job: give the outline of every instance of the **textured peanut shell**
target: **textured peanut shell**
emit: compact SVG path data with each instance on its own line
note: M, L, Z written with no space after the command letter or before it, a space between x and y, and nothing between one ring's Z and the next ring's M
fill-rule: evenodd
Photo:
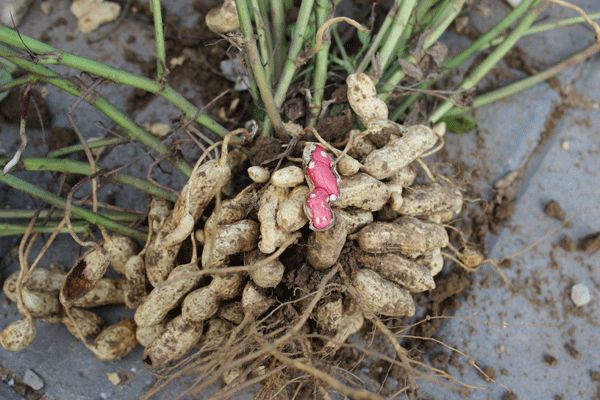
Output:
M79 334L76 328L77 325L84 338L87 337L94 337L98 335L103 324L102 318L98 315L91 311L74 307L68 310L73 320L66 315L64 315L61 321L70 333L79 339Z
M376 179L385 179L391 177L401 169L407 166L417 158L434 146L438 139L437 137L429 127L422 125L415 125L407 128L401 137L395 138L389 141L387 145L379 149L372 151L363 161L364 170Z
M354 158L358 160L362 160L377 148L375 146L366 136L360 134L360 131L356 130L352 130L350 133L354 135L354 139L352 143L352 147L349 149L348 154Z
M262 265L258 268L254 269L249 272L250 277L257 286L264 288L269 288L276 287L281 282L285 269L284 265L278 260L274 260L270 262ZM245 261L245 265L252 265L266 258L267 257L258 251L256 251L246 254Z
M199 345L203 348L213 349L223 344L228 337L232 329L232 324L219 318L212 318L207 321L207 328L205 333L201 339Z
M389 185L398 185L404 188L410 186L414 183L417 174L415 169L411 164L400 169L385 182Z
M98 281L92 290L91 290L82 297L72 302L72 305L77 307L90 308L108 305L123 304L124 302L124 281L115 279L103 278Z
M444 264L444 260L440 249L437 248L425 254L417 259L417 262L427 267L429 270L432 276L436 277L435 276L440 273L443 268Z
M247 217L247 216L255 206L258 200L258 193L255 185L248 185L232 199L224 200L221 205L221 209L219 213L213 212L207 220L205 226L214 226L218 224L231 224L239 221Z
M141 303L147 294L146 289L146 279L144 261L143 257L139 255L134 255L126 262L124 272L126 280L124 287L124 298L125 304L128 308L133 309L137 308Z
M304 185L296 187L289 193L287 197L280 205L277 211L277 225L286 232L295 232L304 226L308 221L304 208L305 203L310 189Z
M270 178L270 174L269 170L263 167L257 166L250 166L247 171L248 175L253 182L261 184L262 183L266 183Z
M136 326L136 339L140 345L144 347L148 347L155 339L162 335L166 328L166 324L164 322L154 325L146 327Z
M388 109L386 103L377 97L375 85L369 76L363 73L351 74L347 77L346 82L348 87L347 94L348 100L352 109L359 117L364 126L368 126L371 121L388 120Z
M251 251L257 247L259 235L259 225L253 220L246 219L230 224L217 226L216 234L210 246L206 244L207 232L204 232L205 244L202 254L202 266L205 268L213 268L225 264L226 260L228 256L246 251Z
M177 306L185 295L197 285L200 279L197 266L193 264L185 264L175 268L170 274L168 279L153 289L137 309L134 316L135 321L138 326L151 326L160 323L165 317L169 311Z
M389 190L384 183L364 173L358 173L352 176L342 178L340 184L340 198L334 203L334 207L342 208L349 207L356 207L365 210L372 211L376 211L382 208L388 201L390 194Z
M333 225L330 229L323 231L315 231L310 233L307 245L307 261L312 267L318 270L323 270L329 268L335 264L344 246L349 230L348 224L345 218L345 213L341 210L334 210L335 216L335 221Z
M286 188L291 188L299 185L303 183L305 179L304 175L304 171L300 167L292 165L280 169L274 172L271 177L271 182L274 186Z
M70 303L82 297L93 289L98 281L103 277L109 265L110 261L108 254L104 249L98 248L90 251L76 261L76 263L66 276L61 292L61 297L65 303Z
M170 204L167 200L156 198L151 198L148 214L149 230L150 228L153 232L157 232L162 223L168 218L172 211Z
M357 173L360 169L361 165L359 161L349 155L343 155L337 162L337 171L343 176L351 176Z
M18 320L13 322L0 331L0 345L4 350L16 352L24 349L31 344L35 337L36 332L34 322L24 319L22 320Z
M135 323L131 320L124 320L109 326L100 332L95 341L91 346L94 353L97 358L104 361L111 361L119 359L123 357L133 350L137 344L135 333L136 328Z
M208 28L215 33L228 33L237 30L239 27L239 21L236 6L234 0L225 0L221 6L213 8L206 14L205 21Z
M326 333L332 333L338 330L343 314L343 305L342 298L338 298L338 299L321 304L315 309L314 317L320 330Z
M195 167L190 178L182 190L171 215L161 224L158 231L147 248L145 258L145 263L148 279L153 286L167 279L171 271L174 267L175 259L181 244L179 243L168 246L163 245L165 238L175 230L188 212L196 220L200 217L205 208L216 195L229 180L231 176L230 167L226 164L222 165L216 160L211 160Z
M231 303L222 304L219 311L218 316L223 319L231 322L237 325L241 323L244 317L244 312L240 301L236 301Z
M426 267L414 261L394 253L380 254L377 255L356 251L353 255L361 267L370 269L376 272L383 278L402 286L411 292L416 293L434 289L435 285L431 271Z
M26 288L37 291L58 291L64 283L66 275L65 273L60 272L38 267L32 271L29 279L23 284ZM10 275L4 282L4 293L10 298L10 293L16 293L16 284L19 273L18 271Z
M200 339L202 335L203 327L203 322L192 322L185 320L181 315L176 317L167 324L164 332L153 341L144 351L144 360L153 367L160 367L168 364L171 362L179 359L191 350Z
M199 322L205 321L215 315L218 311L219 304L217 295L212 287L207 286L195 290L188 294L183 301L182 308L182 316L186 321Z
M28 310L32 317L39 318L49 317L58 315L62 313L62 307L59 301L57 292L51 292L35 291L25 288L21 292L24 307Z
M110 261L110 264L114 270L121 274L125 275L125 265L129 258L135 254L138 246L131 238L117 234L113 234L102 244L107 253Z
M357 243L362 250L371 253L381 253L398 252L410 257L414 258L436 248L446 247L448 243L448 236L443 226L429 222L422 221L412 217L402 217L392 222L375 222L362 228L356 235Z
M415 314L415 304L409 292L397 285L383 278L375 272L369 269L361 269L353 272L352 277L352 284L360 295L363 305L370 309L374 313L386 316L398 317L411 316Z
M243 290L241 302L243 310L245 315L249 315L254 317L258 317L268 310L269 307L273 304L274 300L268 297L252 282L248 282Z
M259 202L258 219L260 223L260 227L261 239L258 245L261 252L269 254L275 251L286 239L288 234L281 229L277 224L276 219L278 207L286 199L287 189L269 185L260 198Z
M423 185L415 185L409 188L404 192L402 205L397 211L403 215L416 216L423 216L436 213L445 212L457 213L461 211L463 199L462 194L458 188L447 185L442 185L436 182Z
M354 310L351 312L345 312L342 316L339 322L339 326L335 335L334 338L326 343L325 348L334 350L338 348L353 334L357 332L362 328L364 321L364 317L362 312L358 310Z
M373 216L372 212L355 208L345 208L344 211L344 217L348 225L348 230L350 234L365 226L373 222Z

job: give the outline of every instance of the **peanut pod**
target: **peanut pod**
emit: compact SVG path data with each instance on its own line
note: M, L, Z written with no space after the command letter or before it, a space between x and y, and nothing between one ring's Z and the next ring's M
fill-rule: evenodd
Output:
M409 292L395 284L383 278L374 271L367 269L353 271L352 278L352 284L359 294L363 305L373 312L380 315L396 317L412 316L415 312L415 304Z
M66 277L60 293L63 303L71 303L81 298L93 289L98 281L103 277L109 265L110 261L108 254L104 249L97 248L88 252L77 261Z
M209 285L195 290L187 295L184 300L182 306L182 317L188 321L199 322L207 320L216 314L219 308L219 302L222 300L230 300L239 295L241 291L244 280L244 275L237 273L234 274L220 275L215 276Z
M259 228L257 223L252 220L247 219L225 225L219 225L216 229L216 233L209 246L208 241L208 232L204 231L204 246L202 254L202 266L207 269L217 267L225 264L228 256L246 251L251 251L257 247L259 235Z
M35 338L36 332L34 322L26 319L22 319L13 322L0 331L0 346L5 350L14 352L23 350L31 344Z
M355 175L341 179L340 188L340 197L333 207L343 208L348 207L356 207L364 210L373 211L380 210L387 202L390 196L390 192L387 186L382 182L364 173L357 173Z
M254 269L249 272L250 277L257 286L264 288L269 288L276 287L281 282L285 269L284 265L278 260L274 260L268 263L263 264L259 267ZM267 257L259 251L252 251L254 252L247 253L245 257L245 265L252 265L263 260Z
M431 183L424 185L416 185L411 187L406 190L403 196L403 203L396 211L403 215L414 216L423 216L445 212L456 213L461 211L463 200L462 194L458 188L447 185L442 185L438 183Z
M179 359L191 350L201 338L203 329L203 322L192 322L185 319L181 315L176 317L167 324L165 329L144 351L144 361L153 367L160 367Z
M344 211L340 210L335 210L335 222L330 229L323 231L318 231L310 233L307 245L307 261L312 267L318 270L323 270L329 268L335 264L346 242L346 238L349 232L349 225L345 217Z
M111 361L119 359L123 357L133 350L137 344L135 333L135 323L131 320L124 320L107 327L99 333L94 342L90 347L95 356L99 359L105 361Z
M278 226L286 232L294 232L302 228L308 221L304 209L304 205L310 189L305 185L295 187L281 203L277 211L276 221Z
M90 308L108 305L123 304L124 302L124 288L125 282L122 280L103 278L101 278L91 290L82 297L72 302L71 305L77 307Z

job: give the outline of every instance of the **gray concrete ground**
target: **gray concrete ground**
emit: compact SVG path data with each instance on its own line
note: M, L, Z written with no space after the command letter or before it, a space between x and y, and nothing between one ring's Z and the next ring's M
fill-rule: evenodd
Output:
M472 399L502 399L510 390L523 399L597 399L600 394L600 383L592 380L591 372L600 370L598 323L600 318L600 255L564 250L555 244L566 234L575 240L600 229L600 141L598 134L600 127L600 59L596 57L584 65L573 68L558 77L563 93L545 84L477 111L478 130L472 134L448 137L449 154L481 172L475 182L485 197L492 196L493 183L510 171L519 170L521 178L513 218L497 235L489 237L490 258L498 259L518 252L541 238L546 238L534 248L512 259L512 266L500 268L506 279L505 283L494 267L486 266L475 274L475 282L453 319L446 322L437 338L461 350L467 356L455 356L456 363L448 366L450 372L465 382L483 388L470 391ZM97 360L72 338L62 326L39 323L40 334L30 348L19 354L0 352L0 364L21 378L27 369L33 369L44 381L48 398L69 400L122 399L136 398L152 381L152 376L142 364L138 350L117 363L105 363ZM68 0L55 1L53 13L47 17L40 13L38 1L22 25L22 31L37 38L45 32L53 45L87 56L91 56L138 73L139 65L123 60L123 50L128 47L149 58L152 51L152 32L130 18L107 40L88 45L85 35L75 35L75 21L68 11ZM520 46L529 64L541 69L591 42L592 32L583 26L525 39ZM126 145L105 156L106 163L117 165L124 159L141 158L130 171L142 176L150 160L143 150L133 145ZM63 112L74 100L50 88L47 99L51 110L56 116L52 126L67 126ZM102 135L95 121L108 122L83 104L78 111L77 122L88 137ZM167 121L178 114L155 100L137 115L137 119ZM583 308L575 308L568 297L571 286L579 282L587 284L593 300ZM475 15L470 22L482 29L506 12L504 3L490 0L483 3L493 11L486 17ZM550 200L557 200L566 212L571 227L561 229L560 222L543 215L543 205ZM2 187L0 198L2 206L22 207L33 202L11 190ZM51 260L70 264L74 248L68 238L61 238ZM0 147L10 152L15 149L14 126L2 124L0 128ZM170 12L188 16L184 23L193 24L190 1L165 4ZM425 384L423 389L437 399L459 399L465 396ZM494 368L496 382L486 382L476 370L468 365L471 357L481 366ZM126 89L107 86L104 92L120 107L124 107ZM0 320L8 322L16 318L15 305L8 305L0 294ZM564 97L568 89L586 97L590 101L577 108ZM117 197L117 204L129 207L139 207L141 194ZM126 383L114 387L107 379L108 372L117 372L127 377ZM18 398L5 382L0 382L0 399ZM600 11L598 0L584 0L575 2L590 11ZM1 239L0 251L7 256L16 243L14 239ZM523 73L505 66L499 71L512 80ZM549 14L554 17L573 14L553 7ZM111 321L119 318L108 308L104 313ZM185 94L199 104L199 96L191 91ZM137 37L134 45L127 44L127 36L133 34ZM40 141L42 132L30 131L30 135ZM170 183L176 185L180 178L172 174ZM17 267L13 262L2 274Z

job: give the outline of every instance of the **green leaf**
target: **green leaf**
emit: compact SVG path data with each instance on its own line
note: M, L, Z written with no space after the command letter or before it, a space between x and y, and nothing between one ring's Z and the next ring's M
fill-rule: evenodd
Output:
M446 116L441 119L440 122L446 122L446 131L456 134L465 134L474 131L477 127L477 123L473 118L466 116Z
M12 81L12 77L10 73L4 66L4 65L0 64L0 86L1 86ZM0 102L9 95L9 91L3 91L5 92L0 92Z

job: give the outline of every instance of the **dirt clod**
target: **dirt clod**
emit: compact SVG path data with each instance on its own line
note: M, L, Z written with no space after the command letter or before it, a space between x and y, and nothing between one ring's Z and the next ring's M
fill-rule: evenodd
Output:
M544 353L543 357L543 361L548 365L550 366L554 366L558 364L558 359L552 355L548 353Z
M565 212L557 201L552 200L547 203L544 207L544 213L549 217L556 219L560 221L564 221L566 217L566 213Z
M570 236L566 235L565 236L561 238L559 244L562 249L566 251L571 252L576 250L576 246L574 242Z
M595 232L597 233L590 234L581 239L579 243L579 249L586 252L590 253L594 253L600 250L600 232Z

